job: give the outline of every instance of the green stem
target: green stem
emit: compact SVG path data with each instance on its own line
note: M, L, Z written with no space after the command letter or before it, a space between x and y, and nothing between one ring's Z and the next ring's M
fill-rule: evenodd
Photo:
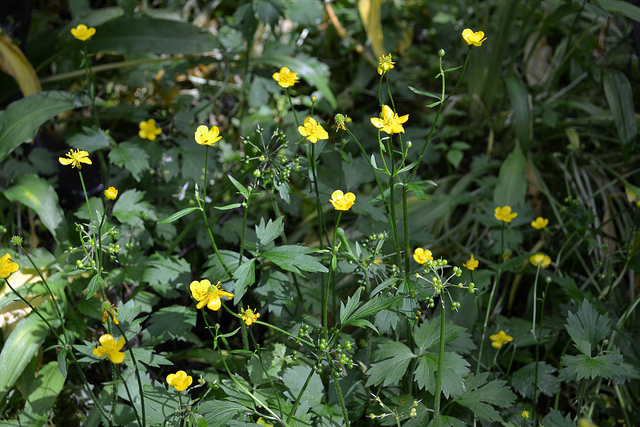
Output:
M245 239L246 226L250 204L254 189L257 184L257 180L251 187L249 193L249 197L246 201L246 205L244 208L243 222L241 234L241 240L238 261L238 268L242 262L244 249Z
M314 373L314 371L313 367L312 367L306 380L302 387L298 396L295 401L291 410L287 417L286 423L287 421L287 423L291 422L291 420L303 396Z
M348 414L345 403L343 395L339 383L339 379L334 375L333 380L339 400L345 423L346 426L350 426ZM337 372L333 366L334 365L330 364L332 373Z
M324 212L322 208L320 201L318 185L318 178L316 157L315 150L315 144L311 143L311 151L309 156L309 151L307 148L308 159L311 169L312 174L313 186L315 192L316 200L316 206L318 221L318 236L321 247L324 243L325 236L327 240L327 245L329 245L329 241L324 229Z
M130 401L134 407L134 412L139 425L143 426L145 425L143 420L141 420L137 410L134 405L132 397L126 381L124 379L116 367L115 366L111 368L113 371L123 384L125 388L126 393ZM133 370L137 373L137 368Z
M337 231L340 221L342 215L342 211L338 211L338 214L335 221L334 226L333 242L331 248L331 263L327 277L327 281L322 293L323 303L322 302L323 317L324 335L327 340L328 338L328 301L330 288L331 278L335 269L335 263L337 263L336 256L336 244L338 235Z
M482 335L480 345L476 370L476 375L478 374L480 369L486 333L489 318L495 294L497 288L497 284L499 280L499 273L497 273L491 290L490 297L487 308L483 325Z
M142 416L142 421L141 426L144 427L146 422L145 405L142 382L139 374L139 370L137 361L134 353L132 347L131 347L122 327L118 324L114 324L120 333L125 339L125 344L127 349L131 356L134 368L134 371L138 385L140 397L140 401ZM137 410L134 404L134 409L136 413L136 416L138 416Z
M198 202L200 205L200 210L202 214L203 219L213 248L216 255L223 268L228 275L230 280L233 276L231 272L226 264L223 259L217 246L210 227L206 213L199 199Z
M441 303L440 330L439 350L438 361L438 366L436 374L436 388L434 398L434 427L440 427L441 398L442 382L444 358L445 334L445 305L443 296L441 295L442 300Z

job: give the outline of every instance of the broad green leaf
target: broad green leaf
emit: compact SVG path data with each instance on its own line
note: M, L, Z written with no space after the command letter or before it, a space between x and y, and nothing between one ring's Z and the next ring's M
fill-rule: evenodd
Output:
M125 141L113 147L110 151L108 156L111 164L124 168L129 171L137 182L140 182L141 176L143 172L149 170L149 157L146 151L139 146L141 145L129 141Z
M502 418L499 413L493 407L507 408L512 406L516 398L516 396L506 384L505 380L495 380L487 383L487 378L490 373L483 373L477 376L471 375L465 380L464 390L462 395L454 399L454 402L466 407L472 411L474 415L481 419L502 422Z
M38 128L48 120L63 112L92 104L88 97L62 91L46 91L34 94L13 102L7 106L6 110L0 112L0 157L1 162L12 151L21 144L32 140Z
M109 51L125 55L140 54L145 55L150 54L198 54L210 51L219 46L218 38L210 32L202 30L195 26L187 23L174 20L158 19L142 16L138 16L131 18L124 18L114 19L96 28L96 33L90 40L88 44L90 52Z
M164 307L151 314L148 321L148 325L145 330L145 337L155 344L174 339L180 341L190 341L191 329L196 326L197 312L192 307L188 307L173 305L175 306Z
M248 261L246 261L240 264L240 265L233 273L233 278L236 279L234 290L234 304L238 304L246 292L247 288L255 283L255 258Z
M594 306L593 306L585 299L576 314L569 312L567 319L566 329L580 352L587 356L591 356L592 352L602 340L608 336L611 329L609 317L600 315Z
M624 74L618 70L608 69L604 71L603 80L603 84L605 93L613 118L621 144L626 145L634 141L637 134L637 122L635 116L633 97L633 93L630 82Z
M67 140L67 144L71 147L78 149L87 151L92 154L95 151L109 147L113 141L110 135L105 131L101 129L97 129L88 127L84 127L82 133L78 133L74 135Z
M594 0L598 5L604 9L610 12L619 13L624 16L634 21L640 22L640 8L627 1L617 0Z
M449 352L445 352L441 374L442 376L442 392L447 398L451 396L460 396L464 390L464 378L469 372L469 364L463 357L456 353ZM416 381L419 387L423 388L432 393L435 393L436 383L436 374L438 371L438 353L430 353L421 357L414 375Z
M505 83L509 96L514 117L516 136L525 153L528 152L530 144L532 132L532 117L530 105L529 96L523 83L514 76L510 76L505 79Z
M517 145L507 157L500 169L498 183L494 191L494 203L498 206L503 206L507 205L513 207L524 204L526 190L525 167L526 161L521 149Z
M561 360L563 367L560 371L560 381L574 380L593 379L600 377L607 379L621 379L638 378L638 373L633 366L623 361L623 356L616 353L609 353L592 357L582 354L577 356L569 355L564 355Z
M303 27L308 28L314 27L323 17L324 12L324 8L322 3L315 0L296 0L298 1L288 3L287 9L285 11L285 16L289 19L302 25Z
M155 291L166 297L174 297L179 295L175 288L178 281L184 284L190 283L190 278L191 268L187 261L174 255L169 256L159 253L155 253L144 263L146 268L143 273L142 277L143 281L149 282Z
M260 255L269 260L283 269L294 273L301 274L300 270L311 272L328 272L328 269L309 254L317 252L316 250L300 245L284 245L266 251Z
M413 353L410 348L399 342L390 341L380 346L374 353L374 360L379 361L372 364L367 373L369 377L364 387L375 386L382 383L383 386L394 385L398 383L406 374L407 368L412 359L416 357Z
M342 322L344 326L351 324L355 324L355 322L368 317L388 308L404 298L402 295L386 296L380 295L364 303Z
M360 302L360 297L362 289L361 287L358 287L352 296L348 297L345 305L342 301L340 304L340 323L344 325L346 319L348 319L356 309Z
M438 318L433 318L432 320L423 322L420 326L415 329L414 336L415 341L418 348L419 354L423 354L428 351L434 349L439 344L440 332L440 322ZM448 343L457 339L465 333L465 328L447 323L445 326L445 343Z
M112 215L117 218L120 222L136 227L142 225L142 218L154 220L157 220L155 212L151 204L142 200L144 198L145 192L133 189L126 191L119 196L114 205Z
M262 247L266 246L274 240L281 235L284 229L283 218L282 216L273 221L269 219L265 226L264 218L261 218L260 223L255 226L256 231L257 245L258 252Z
M179 400L174 389L167 390L166 385L147 386L144 392L145 402L145 408L146 422L150 425L172 425L179 424L179 421L176 417L176 412L180 405ZM137 389L137 385L132 388ZM199 407L204 406L199 404Z
M312 373L312 367L304 365L299 365L286 369L282 375L284 382L294 398L297 398L302 391L308 377L311 375L311 378L305 390L301 401L307 401L312 407L320 404L323 401L324 387L322 380L318 374L314 372Z
M513 374L511 382L512 386L516 392L526 398L532 398L535 392L534 389L536 363L534 362L523 367ZM559 379L553 373L558 370L554 367L544 362L538 362L538 387L541 392L548 396L554 396L560 389Z
M57 194L51 185L45 180L33 174L25 174L18 177L14 185L3 191L3 193L7 199L13 202L19 202L34 210L38 215L42 223L52 234L57 240L58 236L58 227L62 222L64 218L64 214L60 206ZM0 144L0 149L4 144Z
M32 379L26 392L26 404L20 415L21 424L30 426L45 425L53 406L65 383L65 378L62 374L56 361L52 361L47 364L37 371L37 378Z
M183 217L196 210L197 210L201 209L198 207L189 207L191 208L186 208L180 211L175 213L167 218L158 222L159 223L164 224L173 222Z
M196 407L198 413L202 414L208 426L218 426L231 425L230 421L235 420L242 420L244 415L249 409L242 405L234 402L218 400L208 400L203 402Z

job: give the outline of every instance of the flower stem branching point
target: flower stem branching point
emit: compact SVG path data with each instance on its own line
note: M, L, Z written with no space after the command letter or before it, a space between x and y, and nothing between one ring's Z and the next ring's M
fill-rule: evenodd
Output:
M222 138L219 134L219 129L217 126L213 126L210 130L206 125L200 125L195 132L195 141L200 145L214 146L214 144Z
M273 78L281 87L286 88L291 87L299 81L297 77L298 73L291 72L290 68L282 67L279 72L274 73L272 76Z
M303 122L303 126L299 126L298 130L301 135L311 142L315 144L319 140L324 140L329 138L328 134L324 128L316 122L316 120L311 117L307 117Z
M344 193L340 190L337 190L332 193L332 197L330 201L336 210L341 211L348 211L352 207L355 202L356 196L350 192Z
M156 126L156 122L154 119L150 119L146 121L141 121L139 124L139 132L138 134L141 139L146 139L152 141L156 140L156 136L161 134L162 130L161 128Z
M494 213L495 218L499 220L499 221L503 221L507 223L510 223L512 219L519 215L515 212L511 213L511 207L509 206L504 206L502 207L496 207Z
M397 113L394 113L392 109L388 105L383 105L381 113L381 118L374 117L370 119L371 122L376 128L389 134L404 133L404 129L402 125L408 120L409 115L404 115L399 117Z
M107 356L110 361L117 364L124 362L125 353L120 351L123 347L125 343L124 337L120 337L118 341L115 340L112 335L108 334L103 334L99 339L100 345L93 349L94 356L101 358Z
M7 253L0 258L0 278L5 279L9 277L13 272L19 271L19 265L16 263L11 261L11 255Z
M68 157L59 157L59 162L63 165L70 165L75 168L81 169L83 163L90 165L93 163L89 158L89 154L87 151L79 150L75 150L71 149L66 155Z
M192 383L193 379L191 376L187 375L185 371L181 370L173 374L169 374L166 378L167 383L178 391L182 391L188 388Z
M211 311L217 311L221 306L221 297L233 298L234 294L225 291L220 289L221 285L220 281L216 285L212 285L210 281L206 279L205 280L191 282L190 289L193 297L198 303L196 308L200 309L206 305Z
M468 28L462 31L462 36L466 43L470 46L481 46L483 42L487 39L483 31L474 32Z
M83 24L81 24L76 27L70 30L72 35L77 39L82 41L86 41L96 33L96 29L92 27L88 27Z

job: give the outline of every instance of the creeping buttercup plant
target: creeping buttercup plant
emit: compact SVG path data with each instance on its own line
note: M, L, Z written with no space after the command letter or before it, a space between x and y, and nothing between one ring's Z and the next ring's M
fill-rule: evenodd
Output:
M11 425L295 426L310 425L631 425L638 415L637 292L640 211L632 79L614 68L626 56L618 51L633 7L613 9L609 3L556 5L546 2L463 2L458 9L447 2L357 2L251 0L239 4L175 2L162 9L122 1L120 7L92 10L88 1L69 4L72 23L35 21L31 37L45 44L37 33L56 35L47 56L6 39L8 64L25 98L9 101L10 84L0 91L6 107L0 114L0 247L0 327L0 419ZM28 95L28 77L43 87L41 92Z

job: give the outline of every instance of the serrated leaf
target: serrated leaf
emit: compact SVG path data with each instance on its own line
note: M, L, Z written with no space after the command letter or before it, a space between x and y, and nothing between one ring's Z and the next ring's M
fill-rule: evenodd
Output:
M88 151L90 153L104 148L108 148L113 140L108 133L101 129L99 129L84 127L82 133L75 134L66 141L68 145L77 149Z
M241 263L239 267L233 272L233 278L236 279L234 290L234 304L238 304L239 302L246 292L247 288L255 283L255 259L251 259L250 261Z
M133 189L126 191L119 196L114 205L112 215L117 218L120 222L136 227L142 225L142 217L143 217L153 220L157 220L155 212L151 204L142 200L145 194L145 192Z
M454 399L454 402L466 407L472 411L475 416L484 420L502 422L502 416L492 407L495 406L505 408L512 406L516 398L515 394L511 391L504 380L495 380L487 383L488 372L476 376L470 375L465 381L464 391L462 395Z
M561 363L564 367L560 371L560 380L571 380L594 379L600 377L605 379L620 378L638 378L637 371L629 364L623 361L622 355L613 353L610 353L592 357L582 354L576 356L568 355L562 356Z
M463 357L456 353L449 352L445 352L441 371L442 379L442 392L447 398L451 396L460 396L464 390L464 378L469 372L468 368L469 364ZM423 388L432 393L435 393L436 383L436 374L438 371L438 353L430 353L421 357L415 372L414 377L419 387Z
M368 378L365 387L374 386L382 383L384 387L392 384L396 384L405 376L408 365L415 356L411 350L402 343L389 341L381 346L374 354L374 360L380 360L376 363L373 363L367 372Z
M285 245L268 250L260 255L269 260L283 269L297 274L301 274L300 270L311 272L328 272L328 269L309 254L317 252L316 250L300 245Z
M440 323L439 319L436 318L426 321L414 330L414 337L416 344L418 347L418 354L423 354L430 350L435 348L439 345L440 331ZM465 333L466 329L462 327L451 324L445 324L445 343L449 343L460 337Z
M137 182L140 182L141 176L143 172L149 169L149 157L146 151L142 149L139 145L131 142L125 141L113 147L110 151L108 156L111 164L118 166L124 166L125 169L129 171Z
M31 381L26 392L26 404L20 415L21 425L29 425L33 426L40 425L44 426L50 414L50 411L63 387L65 382L65 378L61 372L56 361L51 361L40 369L37 374L37 378Z
M526 398L532 398L535 392L534 389L536 363L534 362L523 367L513 374L511 382L512 386L516 392ZM553 373L557 371L556 368L544 362L538 362L538 387L541 392L548 396L553 396L560 390L559 379Z
M269 219L265 226L264 218L261 218L260 223L255 226L256 231L257 245L258 252L262 247L266 246L282 234L284 229L283 218L282 216L273 221Z
M299 365L286 369L282 375L284 382L289 390L292 397L296 399L303 390L306 381L310 374L312 375L302 397L301 402L306 401L311 406L315 406L320 404L323 398L324 390L324 386L320 377L317 373L311 374L311 366Z
M145 337L148 333L148 337L154 344L158 344L173 339L180 341L186 341L192 329L196 325L197 311L189 307L179 306L164 307L151 314L148 321L148 325L145 330Z
M142 280L147 282L153 287L155 291L166 297L176 297L178 293L175 288L175 282L180 281L188 284L190 276L191 268L187 261L174 255L168 256L159 253L155 253L148 258L144 265L146 267L142 275Z
M611 327L608 316L601 316L594 307L585 299L576 314L569 312L565 328L573 340L575 345L582 354L591 356L592 351L603 339L609 335Z
M380 295L364 303L348 316L346 316L341 326L354 325L355 321L366 318L390 307L404 298L402 295L386 296Z

